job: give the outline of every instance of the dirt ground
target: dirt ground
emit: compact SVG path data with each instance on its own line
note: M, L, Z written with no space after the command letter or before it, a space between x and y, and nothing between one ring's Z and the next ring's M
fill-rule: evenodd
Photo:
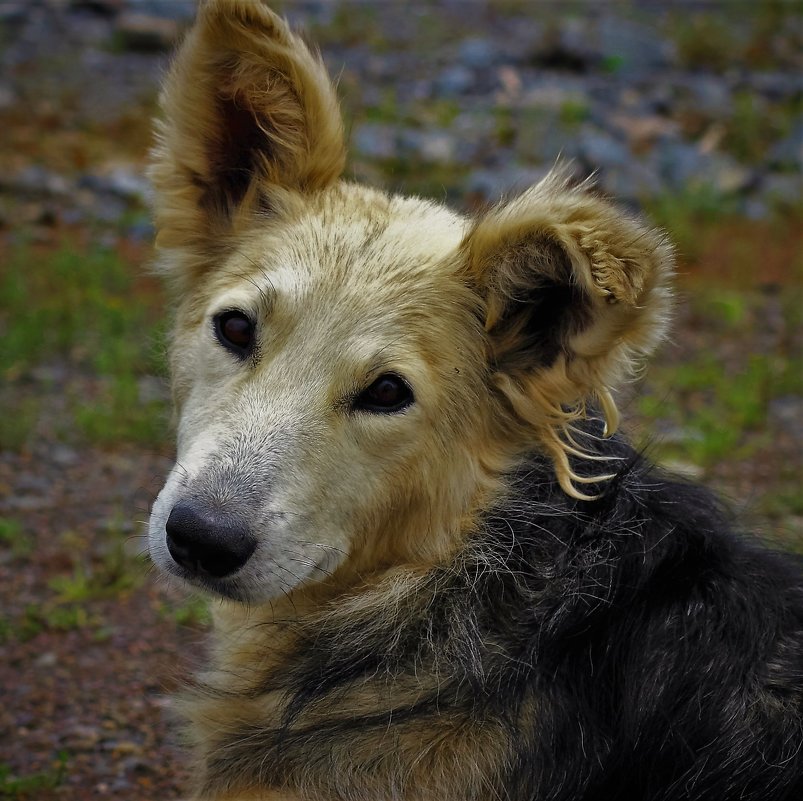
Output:
M160 585L142 563L115 565L130 586L115 588L113 577L106 576L107 592L75 589L74 601L54 600L53 577L75 575L76 567L89 571L115 570L108 549L139 550L140 544L134 529L143 519L167 460L139 451L62 451L44 447L36 453L0 456L0 491L7 506L24 515L32 540L26 554L4 555L0 569L0 592L5 615L23 630L0 648L0 740L4 743L2 760L19 780L18 796L40 799L177 799L187 778L170 721L170 693L200 638L198 630L178 624L171 612L181 600ZM120 531L119 510L129 514Z

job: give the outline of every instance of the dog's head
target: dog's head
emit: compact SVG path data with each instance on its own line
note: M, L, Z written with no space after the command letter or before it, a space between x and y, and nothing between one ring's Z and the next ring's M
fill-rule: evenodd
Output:
M636 357L651 349L664 330L672 254L661 236L582 188L570 188L558 174L473 221L424 200L393 197L341 180L346 151L336 97L323 65L281 19L254 0L215 0L205 3L172 68L162 98L164 113L152 167L161 266L177 299L171 358L178 427L178 460L153 509L149 533L152 557L165 570L228 597L259 603L321 579L363 575L396 564L430 563L452 550L499 489L498 476L528 449L548 453L566 492L581 496L566 457L574 448L564 437L566 427L593 400L615 421L609 390Z

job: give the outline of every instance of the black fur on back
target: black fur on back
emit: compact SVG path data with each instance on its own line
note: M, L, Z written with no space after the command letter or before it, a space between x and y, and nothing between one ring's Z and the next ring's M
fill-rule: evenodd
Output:
M436 721L468 721L499 733L506 755L489 781L495 796L517 801L746 800L775 801L803 798L803 584L799 563L792 556L774 553L735 534L727 514L707 491L662 474L618 438L603 440L589 435L585 444L620 461L616 478L598 486L601 496L592 503L570 499L556 484L548 461L531 457L510 477L508 498L487 516L460 554L421 577L393 609L351 621L335 614L302 628L297 647L281 671L266 676L255 693L282 690L288 698L283 719L240 734L239 741L264 752L259 781L289 781L299 773L326 776L339 743L352 741L354 783L384 758L376 749L391 747L387 731L425 732ZM392 698L398 681L420 677L420 693L371 713L332 712L354 686L377 685ZM217 769L248 762L233 740L220 750ZM599 463L576 462L574 470L599 472Z

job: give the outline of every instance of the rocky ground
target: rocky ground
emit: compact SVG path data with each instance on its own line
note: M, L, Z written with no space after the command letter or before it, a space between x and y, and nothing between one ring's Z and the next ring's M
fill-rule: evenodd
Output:
M759 221L798 203L803 123L801 112L801 27L792 3L731 3L743 13L727 15L720 4L628 2L555 3L521 0L454 0L437 3L341 2L286 2L281 8L323 45L326 61L339 78L349 117L354 170L391 185L410 183L478 203L530 183L559 157L573 161L579 174L597 171L601 188L638 206L674 193L703 195L697 202L727 200L731 208ZM131 201L140 202L148 193L140 172L143 137L167 49L188 23L194 4L180 0L4 1L0 13L4 28L0 112L5 118L23 115L28 125L14 125L1 165L4 216L12 223L47 209L17 208L19 196L65 200L75 206L65 217L71 223L90 217L115 221Z
M624 403L631 431L668 462L719 487L767 534L787 547L803 549L800 456L803 446L803 388L801 384L800 221L803 153L803 21L794 3L542 2L538 0L446 0L435 2L309 0L276 4L320 43L326 62L338 77L352 147L351 174L378 185L435 196L472 211L540 177L560 156L581 176L595 170L600 188L659 220L679 245L683 276L674 342ZM170 460L166 393L159 368L137 351L136 370L119 372L120 350L100 348L96 337L149 339L158 331L162 294L140 269L149 259L148 187L142 175L160 75L195 6L179 0L0 0L0 338L0 654L0 798L141 800L179 799L186 779L168 694L198 652L206 617L204 606L155 580L139 553L142 524ZM93 266L111 259L125 274L87 299ZM122 312L139 304L142 316Z

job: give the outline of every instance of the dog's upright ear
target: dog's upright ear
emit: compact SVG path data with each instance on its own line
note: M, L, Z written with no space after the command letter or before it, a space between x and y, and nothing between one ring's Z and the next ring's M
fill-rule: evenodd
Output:
M477 221L463 242L463 267L467 279L482 299L494 385L519 423L525 425L553 458L562 487L576 497L584 497L573 484L590 482L571 473L567 454L585 455L571 437L571 423L586 414L587 404L601 406L609 434L615 430L619 418L610 391L664 335L671 304L672 248L662 235L581 186L572 188L560 169L517 198L499 205Z
M161 99L164 119L157 123L157 143L153 151L150 175L155 191L157 243L163 247L205 251L232 232L239 212L263 201L260 191L273 185L306 192L325 187L340 177L345 161L344 135L336 95L323 63L283 21L259 0L206 0L201 3L195 23L180 48L165 83Z

